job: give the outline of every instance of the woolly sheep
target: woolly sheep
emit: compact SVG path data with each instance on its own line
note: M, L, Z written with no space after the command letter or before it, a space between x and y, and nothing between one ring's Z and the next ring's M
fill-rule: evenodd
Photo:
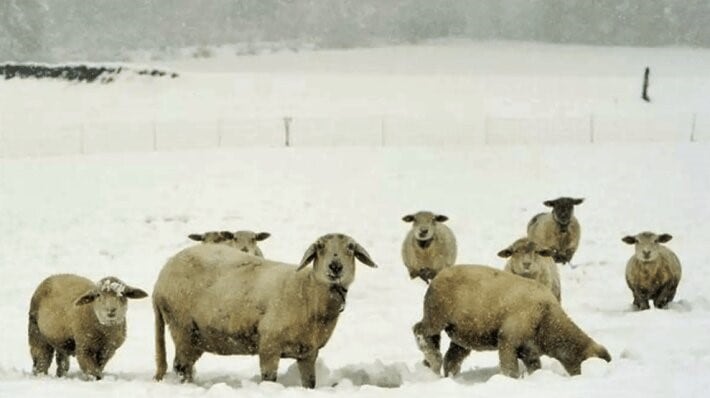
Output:
M574 206L582 203L584 199L580 198L578 199L566 197L562 197L557 199L543 202L544 205L552 208L551 213L541 213L534 216L528 224L527 229L528 238L543 246L553 250L553 258L556 263L561 263L565 264L570 262L578 247L581 232L579 222L573 214Z
M551 257L552 251L537 244L527 238L522 238L517 240L507 248L500 251L497 256L504 258L508 258L504 270L523 277L534 280L549 288L559 302L561 299L560 278L557 266Z
M319 351L329 340L341 312L344 308L347 291L355 276L355 259L371 267L376 267L366 250L350 237L340 234L330 234L321 237L308 247L299 265L294 266L247 255L239 250L223 245L197 245L183 250L170 259L160 273L153 294L156 328L156 380L162 380L167 370L165 347L165 323L169 328L176 348L173 368L182 381L192 381L195 363L204 352L226 355L259 355L262 381L276 381L279 358L293 358L297 360L303 386L312 389L315 385L315 362ZM305 269L312 261L314 269Z
M660 244L670 241L673 237L669 234L662 234L658 235L651 232L643 232L633 236L627 236L622 239L626 244L635 244L635 254L628 260L626 270L626 281L633 294L633 307L639 310L649 309L648 301L653 300L655 308L663 308L673 300L682 274L680 260L670 249Z
M458 374L462 363L472 350L499 350L500 370L504 374L511 377L520 377L518 358L522 359L528 371L532 372L540 368L540 355L547 355L559 360L571 376L581 373L581 362L594 356L610 362L611 357L605 348L592 340L567 316L549 289L532 280L486 266L472 265L457 265L442 270L431 282L425 295L423 320L414 325L413 330L418 345L425 357L425 364L439 375L442 364L442 356L439 350L440 334L444 329L452 341L443 360L445 376Z
M90 280L80 276L68 274L61 274L48 277L37 287L30 304L28 333L31 356L33 361L33 374L47 374L53 355L56 351L57 377L64 376L69 369L69 356L76 355L81 370L88 378L101 379L103 370L107 362L124 342L126 335L126 323L127 299L135 299L147 297L147 293L140 289L129 286L115 277L105 277L95 284Z
M190 234L188 237L193 240L205 243L219 243L228 245L237 248L246 253L260 257L264 257L260 248L258 247L257 242L262 241L270 237L270 234L266 232L261 232L257 233L245 230L243 231L237 231L233 233L229 231L211 231L201 234Z
M449 217L426 211L421 211L414 214L405 215L402 220L408 223L413 223L412 227L406 236L402 245L402 255L403 261L408 270L411 280L418 277L428 283L439 271L455 263L457 252L456 238L450 228L443 224Z

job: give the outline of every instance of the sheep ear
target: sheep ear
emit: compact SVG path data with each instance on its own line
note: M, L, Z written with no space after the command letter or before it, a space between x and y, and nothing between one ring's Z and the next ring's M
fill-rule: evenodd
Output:
M554 207L555 205L555 201L553 200L548 200L543 202L543 205L549 207Z
M552 250L545 248L546 249L541 249L537 251L537 254L543 257L552 257L554 253L553 250Z
M232 232L228 231L221 231L219 234L221 238L223 238L229 240L234 239L234 235Z
M270 233L264 232L259 232L261 233L257 233L256 238L257 241L262 241L270 237L271 236Z
M507 249L501 250L498 254L498 256L502 258L507 258L511 256L512 256L513 252L510 248L505 248Z
M632 236L626 236L622 238L622 241L628 244L633 244L637 243L637 241L636 237Z
M664 234L659 235L657 239L655 240L659 243L665 243L671 240L672 239L672 235L664 233Z
M141 289L127 286L122 294L126 297L132 299L138 299L147 297L148 295L146 292Z
M354 255L358 260L364 264L374 268L378 268L378 267L371 258L369 254L359 243L353 242L353 247Z
M188 238L195 241L203 241L204 239L204 235L202 234L192 234L188 235Z
M316 243L312 243L308 248L304 254L304 255L297 269L297 271L302 269L315 260L317 248L316 247Z
M93 302L100 295L98 291L94 289L91 289L75 300L74 304L77 306L88 304Z
M401 219L405 222L410 223L408 222L413 222L415 218L414 217L414 216L410 214L411 215L406 215Z
M448 220L448 217L444 215L436 215L434 219L438 222L444 222Z
M573 199L572 203L574 204L572 205L578 205L582 203L583 203L584 199L585 198L575 198L577 199Z

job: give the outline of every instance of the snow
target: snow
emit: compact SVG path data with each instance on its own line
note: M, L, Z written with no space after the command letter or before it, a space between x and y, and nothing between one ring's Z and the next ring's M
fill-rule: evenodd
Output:
M566 142L541 145L367 146L300 146L281 148L258 145L154 152L128 152L104 139L95 139L111 152L0 159L0 269L5 283L0 295L0 341L4 342L0 357L0 396L83 397L109 395L195 397L251 396L288 397L345 395L363 397L463 396L494 397L518 395L547 397L705 396L710 386L710 346L706 335L710 325L710 270L706 265L706 237L710 235L710 143L682 141ZM129 301L127 340L106 367L106 378L97 382L84 381L73 358L68 378L33 377L26 333L29 299L40 280L56 272L77 273L96 281L110 274L149 292L167 258L192 243L187 234L221 229L269 231L273 236L260 244L266 257L296 264L316 237L332 232L348 233L368 250L379 269L360 266L332 338L319 354L316 391L302 390L294 361L281 360L277 383L260 383L257 357L204 355L197 363L196 383L181 385L172 373L162 382L153 382L153 316L149 299ZM410 226L399 219L405 214L425 208L446 214L459 243L459 263L505 264L495 254L524 234L528 219L544 209L541 201L563 195L587 198L575 211L582 226L582 240L573 265L560 268L563 306L577 324L612 353L612 362L586 361L581 376L568 377L559 362L543 356L542 369L517 381L500 375L496 352L475 352L464 362L461 375L452 379L438 378L425 367L410 328L421 316L425 283L410 280L400 258L400 244ZM191 74L168 83L141 79L119 81L110 88L49 82L0 82L0 128L4 138L19 131L35 137L45 134L38 126L85 121L115 128L147 121L146 114L172 117L175 135L185 134L202 120L214 120L214 102L199 103L198 98L217 100L234 88L221 86L228 74ZM437 80L450 89L458 78L451 74L389 75L390 79L422 83L414 89L402 82L388 96L369 105L365 87L386 95L389 91L376 84L388 82L343 74L280 75L276 72L271 90L249 89L239 101L265 111L273 104L275 116L288 103L302 97L301 110L362 117L353 104L409 118L433 121L446 114L445 106L420 113L428 105L456 100L456 93L435 89ZM665 310L631 311L632 296L624 281L624 266L634 250L620 239L644 230L671 233L675 238L667 244L682 259L683 275L675 301ZM666 109L700 109L710 91L691 88L710 84L701 68L688 73L686 63L676 59L679 93L664 106L662 97L646 113L653 115ZM595 89L601 94L619 88L612 80L590 78L592 69L570 80L580 87L608 83ZM542 84L531 74L511 106L536 100L528 85ZM610 50L608 54L645 54L664 59L682 50ZM314 78L284 98L276 95L278 83ZM639 96L634 85L633 97L619 102L628 111ZM587 90L558 99L575 98L578 104L587 101ZM314 92L332 87L330 101L318 99ZM361 96L348 91L336 96L338 86L353 89L362 84ZM559 91L540 96L541 103L552 103ZM255 113L233 104L239 117ZM227 77L247 83L250 77L236 73ZM271 79L265 74L249 84L258 85ZM339 82L330 86L309 85L329 80ZM172 357L172 343L168 337L168 356ZM560 60L550 59L552 70Z

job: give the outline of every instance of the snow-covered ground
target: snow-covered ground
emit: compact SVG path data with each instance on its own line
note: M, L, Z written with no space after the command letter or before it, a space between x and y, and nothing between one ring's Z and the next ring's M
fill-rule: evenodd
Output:
M148 66L180 73L178 79L155 79L128 75L109 85L9 80L0 82L0 156L91 153L184 149L201 147L284 146L284 117L291 117L291 146L332 145L396 146L409 145L457 145L655 141L673 142L710 141L710 117L707 112L710 99L710 50L674 48L649 49L570 46L499 42L483 43L449 42L429 45L350 50L266 54L240 57L221 52L208 59L178 59ZM651 67L650 104L640 101L644 67Z
M127 145L145 137L140 129L121 146L103 134L91 142L104 149L85 155L0 159L0 268L3 284L0 294L0 396L90 397L99 394L141 396L389 396L536 396L553 397L704 396L710 387L710 271L705 262L706 239L710 234L710 145L706 142L561 143L535 146L489 145L413 147L396 145L272 148L260 146L154 152ZM577 106L616 108L642 119L667 112L698 112L698 121L706 115L710 80L710 52L698 50L595 49L513 44L477 56L465 51L477 45L438 48L380 49L344 52L342 64L329 64L323 60L339 52L300 54L314 63L287 71L279 54L255 58L178 62L168 66L182 74L173 82L133 79L106 86L79 85L56 82L0 81L0 132L4 141L27 139L12 156L32 154L39 136L50 137L42 127L82 122L88 137L99 124L116 133L132 123L172 120L171 134L195 134L191 128L220 114L259 118L293 112L294 117L392 115L441 127L435 122L479 112L476 104L503 117L541 117L549 105L554 119ZM261 246L267 257L297 263L308 245L321 234L338 231L354 236L369 252L381 268L360 267L335 333L320 354L316 391L302 390L294 362L282 359L277 383L259 383L257 358L205 355L197 364L196 384L181 385L173 375L161 383L153 382L153 321L149 299L130 302L128 339L107 366L104 381L83 382L73 358L69 378L33 377L26 335L28 302L37 283L52 273L73 272L95 279L112 274L149 291L167 257L191 244L186 234L216 229L253 229L273 233ZM523 234L529 217L545 209L541 201L563 195L587 198L576 212L584 230L574 265L561 268L564 308L582 328L611 351L613 362L588 361L581 376L568 377L558 362L544 357L542 370L517 381L498 375L497 356L494 352L474 353L465 361L461 375L453 379L438 378L421 365L421 355L411 334L411 326L420 318L424 283L410 280L400 258L400 246L409 226L399 219L406 213L426 208L446 214L459 242L459 262L504 266L496 253ZM685 270L675 303L667 310L631 311L631 295L624 281L624 265L633 251L620 238L646 229L675 235L668 246L677 251ZM642 68L649 58L659 64L658 102L637 106ZM530 69L515 63L512 54L525 48L533 52ZM425 143L423 130L412 130L400 143ZM452 61L465 59L491 65L507 66L478 69ZM439 53L443 67L423 55L428 52ZM478 86L485 95L471 97L466 93ZM357 72L357 64L378 70ZM409 61L421 59L419 70Z

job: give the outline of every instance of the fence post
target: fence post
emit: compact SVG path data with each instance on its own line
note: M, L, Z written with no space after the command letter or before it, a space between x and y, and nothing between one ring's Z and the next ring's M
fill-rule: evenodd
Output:
M220 148L221 148L222 144L222 118L219 118L217 122L217 147Z
M152 129L153 147L153 151L156 152L157 150L157 129L155 120L153 120L152 125Z
M79 153L83 155L84 153L85 155L85 130L84 125L82 122L79 127Z
M286 147L290 147L290 125L292 121L292 117L283 117L285 132L285 145Z
M594 139L594 114L592 113L591 112L589 121L590 135L590 143L594 143L595 142Z
M691 128L690 142L695 142L695 135L696 125L697 113L693 113L692 119Z

